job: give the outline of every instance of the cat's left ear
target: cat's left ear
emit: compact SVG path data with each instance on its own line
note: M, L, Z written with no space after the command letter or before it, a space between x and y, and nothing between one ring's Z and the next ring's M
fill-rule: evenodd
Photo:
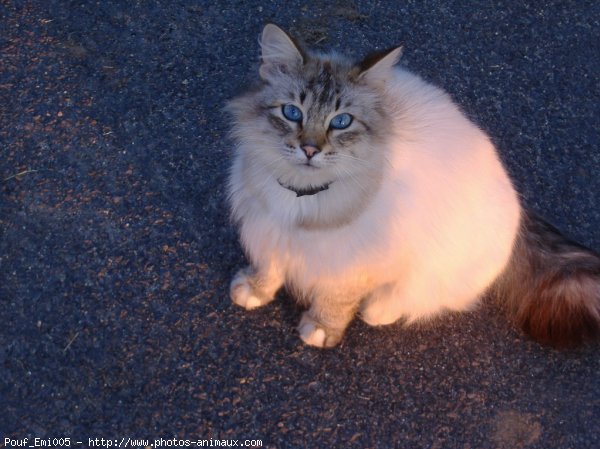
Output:
M260 44L262 52L261 57L261 65L259 71L261 77L266 80L282 73L288 73L302 66L306 57L298 45L280 28L273 24L267 24L264 28L260 40Z
M358 64L359 73L358 77L361 78L376 81L381 81L388 78L392 69L399 61L403 51L403 47L399 46L385 51L372 54L368 56Z

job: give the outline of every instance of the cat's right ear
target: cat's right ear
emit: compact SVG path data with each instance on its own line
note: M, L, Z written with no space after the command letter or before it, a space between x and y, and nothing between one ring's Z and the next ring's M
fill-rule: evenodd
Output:
M300 68L303 64L305 60L305 56L303 52L285 32L280 28L273 24L267 24L263 30L260 41L261 51L261 65L259 71L261 78L268 80L281 74L289 73Z

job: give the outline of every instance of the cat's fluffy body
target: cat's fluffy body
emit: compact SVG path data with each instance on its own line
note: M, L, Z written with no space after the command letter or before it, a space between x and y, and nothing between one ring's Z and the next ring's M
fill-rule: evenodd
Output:
M261 87L232 101L230 109L237 120L232 132L237 144L229 181L232 214L239 227L242 242L252 266L239 272L231 284L232 301L248 309L268 303L283 284L310 308L304 313L299 330L304 341L315 346L332 346L339 342L347 324L357 312L370 325L388 324L404 318L412 322L436 315L443 310L465 311L475 305L506 269L519 234L522 212L517 195L488 137L464 116L447 94L406 70L394 66L401 54L398 49L356 65L337 55L307 54L277 27L267 24L262 37ZM347 112L355 118L349 128L340 130L327 127L334 115ZM304 113L300 123L289 122L282 112L282 105L293 103ZM295 192L317 188L312 194L301 196ZM306 153L307 146L318 150L316 154Z

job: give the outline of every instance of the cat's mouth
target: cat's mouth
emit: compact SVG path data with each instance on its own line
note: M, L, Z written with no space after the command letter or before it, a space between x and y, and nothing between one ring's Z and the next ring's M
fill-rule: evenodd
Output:
M286 189L296 193L296 197L316 195L318 193L327 190L333 181L328 183L323 184L319 186L313 186L302 188L292 186L285 184L278 180L279 185Z
M296 167L301 170L306 170L313 171L318 170L322 168L319 164L314 161L310 159L302 161L296 161L292 164Z

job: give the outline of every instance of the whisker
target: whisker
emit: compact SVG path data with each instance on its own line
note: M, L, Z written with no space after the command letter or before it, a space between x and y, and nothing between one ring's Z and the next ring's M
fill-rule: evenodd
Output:
M255 173L255 178L261 178L261 182L256 186L260 190L264 189L271 179L274 178L273 174L270 169L272 167L276 164L285 159L283 156L279 156L269 161L269 162L264 165L254 165Z
M374 165L374 161L363 159L352 155L340 153L337 153L336 156L339 160L351 161L353 163L357 163L363 166L369 167L373 167Z
M360 181L358 177L347 169L347 168L339 166L335 166L334 170L338 176L341 174L340 178L348 178L358 186L360 190L364 191L362 192L367 192L368 190L364 184Z

